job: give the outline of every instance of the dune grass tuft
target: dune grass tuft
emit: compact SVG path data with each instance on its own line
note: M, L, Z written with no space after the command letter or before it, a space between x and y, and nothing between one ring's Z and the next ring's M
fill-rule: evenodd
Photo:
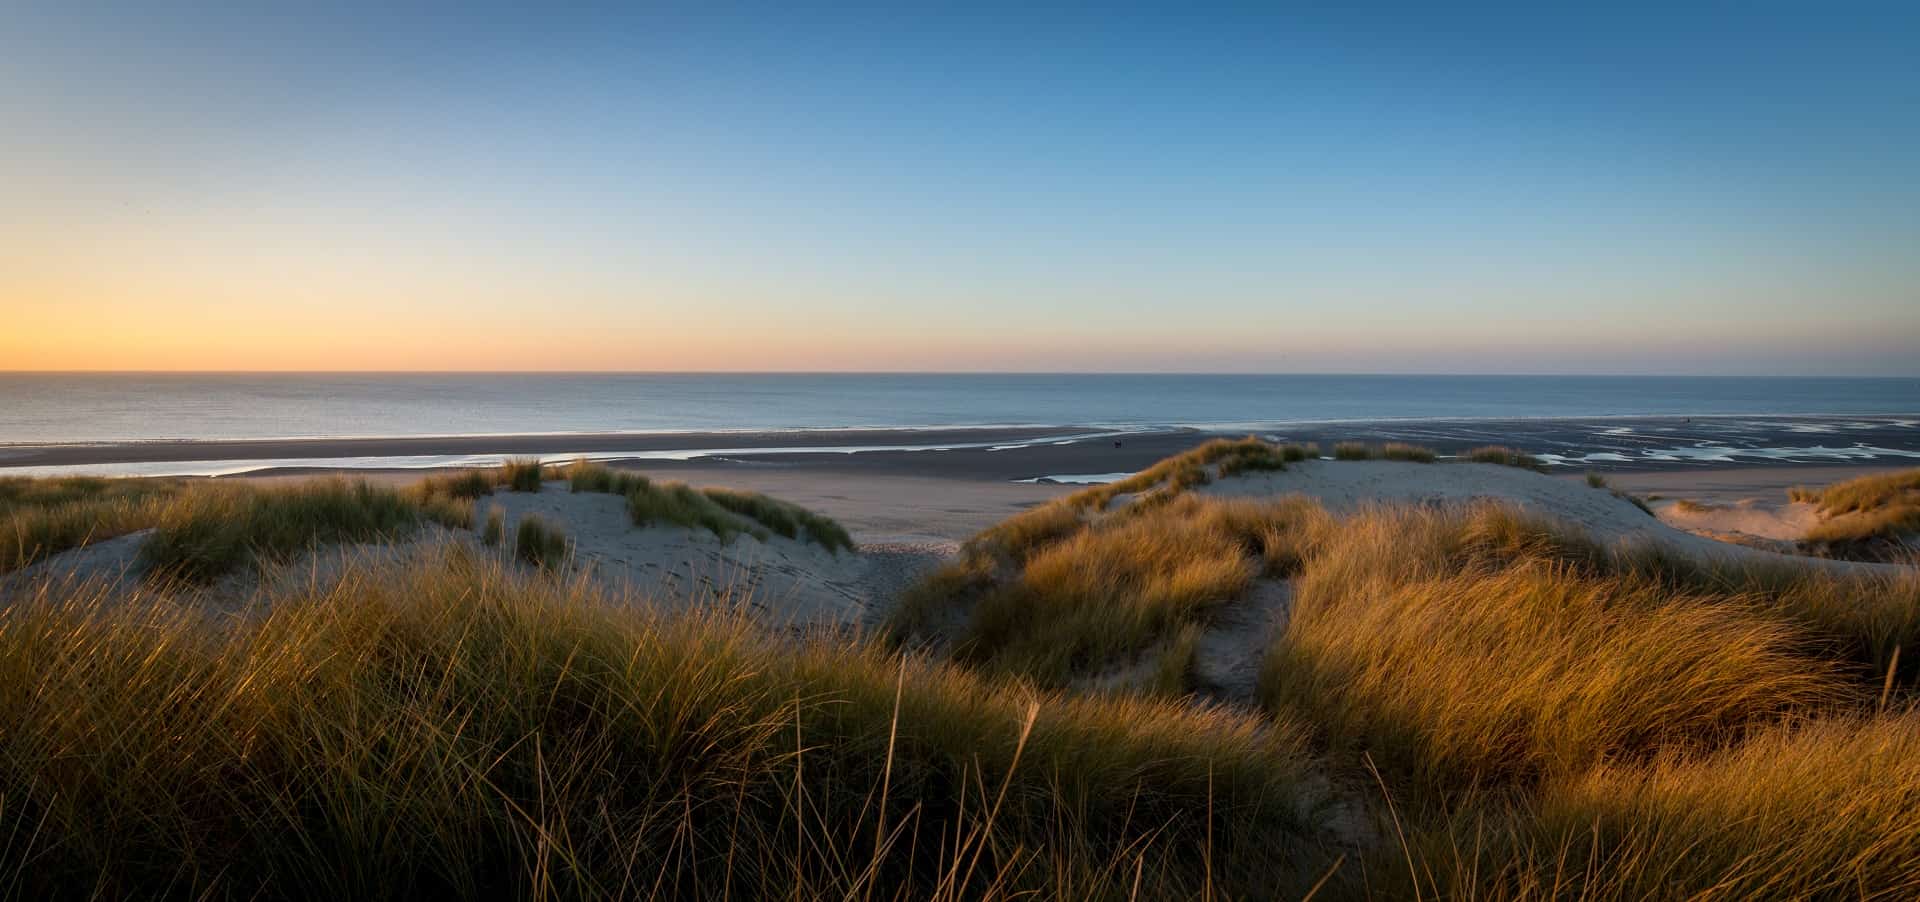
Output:
M1302 444L1291 443L1280 446L1279 451L1282 461L1286 463L1302 462L1308 460L1318 459L1320 455L1320 450L1317 444L1312 443Z
M410 534L426 521L465 528L471 524L471 501L424 501L413 495L361 481L326 479L288 486L258 487L249 484L201 483L171 498L159 512L154 533L141 548L141 561L149 571L193 582L206 581L232 571L255 559L277 559L321 544L385 540Z
M643 474L614 469L607 466L582 459L566 466L562 471L569 483L570 491L574 493L588 492L623 495L651 484L651 480Z
M188 897L539 897L1053 899L1262 895L1325 871L1316 789L1300 732L1253 715L1140 698L1052 696L840 639L782 640L728 618L649 616L647 605L450 551L412 565L371 567L323 587L279 591L259 618L209 618L159 599L56 587L0 610L0 821L24 828L0 845L0 872L23 897L139 896L161 887Z
M1789 491L1794 500L1817 504L1823 515L1834 516L1877 509L1891 505L1913 503L1916 495L1920 495L1920 467L1893 473L1866 476L1838 483L1819 489L1797 487Z
M1128 660L1204 621L1212 610L1242 594L1256 577L1288 574L1298 567L1311 532L1307 524L1324 516L1318 508L1304 503L1217 499L1185 494L1159 504L1129 507L1092 523L1079 523L1052 541L1021 544L1021 555L999 562L979 549L928 577L896 611L890 628L898 638L920 634L948 608L965 607L965 622L954 645L955 658L998 672L1018 674L1046 685L1058 685Z
M579 460L564 470L574 492L595 492L625 495L635 525L669 524L708 530L726 542L743 533L764 540L775 534L791 539L813 542L834 553L855 548L852 537L838 522L804 508L762 494L722 488L697 490L680 483L656 484L644 475L618 471L600 464Z
M1422 446L1398 442L1388 442L1382 448L1379 455L1381 459L1415 462L1420 463L1434 463L1438 455L1432 449Z
M0 573L24 567L48 556L153 526L165 501L189 484L184 480L156 478L107 479L92 477L60 477L48 478L0 477Z
M483 544L490 547L499 545L504 537L504 512L497 504L489 507L480 538Z
M569 555L570 545L563 531L549 524L537 515L529 514L520 518L516 525L514 555L517 560L543 569L552 569L561 565Z
M1077 508L1104 509L1115 497L1157 491L1172 495L1209 482L1215 477L1254 472L1285 470L1284 454L1279 447L1251 436L1242 439L1214 439L1186 452L1162 460L1150 467L1123 480L1082 490L1061 500Z
M1920 467L1888 474L1865 476L1818 489L1797 487L1789 491L1792 500L1814 504L1821 519L1803 538L1802 543L1820 552L1869 560L1905 558L1920 544Z
M417 483L415 489L423 498L477 499L491 495L497 485L502 484L497 470L466 469L451 473L431 475Z
M1504 446L1485 446L1469 450L1464 456L1467 461L1516 467L1541 472L1545 469L1538 459L1532 455Z
M1585 474L1585 482L1588 487L1603 489L1608 487L1608 482L1604 475L1591 471Z
M752 521L724 508L702 492L682 483L650 483L631 488L627 494L628 510L634 524L641 526L671 524L693 529L705 529L727 543L743 533L759 539L766 539L771 533Z
M1375 452L1372 447L1360 442L1341 442L1334 445L1333 456L1335 460L1348 461L1359 461L1370 460L1375 457Z
M527 458L508 458L500 467L499 483L505 485L513 492L541 492L546 474L546 469L538 457Z
M1103 485L1093 486L1029 509L981 532L969 540L963 554L1021 562L1041 548L1073 533L1091 518L1101 515L1115 499L1138 495L1147 504L1176 497L1194 487L1208 484L1217 476L1284 470L1288 459L1305 460L1306 448L1297 445L1277 446L1254 437L1239 439L1216 439L1162 461L1123 480Z
M729 511L758 523L774 533L790 539L815 542L831 552L853 549L854 543L849 533L836 521L796 505L761 494L721 488L707 488L702 493L712 502Z

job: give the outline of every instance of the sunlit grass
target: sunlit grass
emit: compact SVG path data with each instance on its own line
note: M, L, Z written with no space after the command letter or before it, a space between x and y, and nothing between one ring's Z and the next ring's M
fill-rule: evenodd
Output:
M529 514L520 518L515 527L514 554L517 560L537 567L550 569L560 566L569 555L570 547L564 532L557 527L549 525L538 515Z
M546 470L539 458L509 458L501 465L499 482L515 492L541 492L546 474Z
M1334 446L1333 455L1335 460L1348 461L1359 461L1370 460L1375 457L1375 450L1363 442L1339 442Z
M1815 504L1821 520L1801 540L1819 550L1844 556L1874 559L1911 555L1915 541L1920 538L1920 468L1887 474L1866 476L1818 489L1797 487L1789 492L1793 500Z
M726 615L660 616L685 600L612 596L565 566L566 539L528 516L509 546L534 568L455 545L346 566L335 578L270 582L245 616L199 612L173 582L118 588L53 580L16 586L0 602L0 885L21 896L611 896L847 898L1297 898L1327 875L1318 898L1908 898L1920 890L1919 720L1920 570L1818 570L1805 561L1695 559L1659 545L1605 545L1548 517L1492 503L1367 508L1339 517L1302 498L1228 499L1191 491L1226 468L1266 469L1306 450L1236 441L1034 509L982 533L901 603L885 643L767 631ZM209 482L150 499L174 553L226 573L328 542L387 541L432 520L471 523L470 476L394 491L337 481L271 488ZM759 496L662 484L594 464L565 470L575 489L638 497L649 521L821 539L803 511ZM1219 614L1263 580L1291 581L1283 627L1268 642L1257 694L1226 709L1195 700L1199 674L1217 672ZM507 542L497 507L480 533Z
M1432 449L1407 443L1395 442L1389 442L1382 447L1379 453L1380 459L1425 463L1433 463L1438 456Z
M0 608L0 822L17 826L0 843L0 880L27 898L146 895L162 889L191 897L317 896L342 898L509 897L978 898L1025 894L1058 899L1256 895L1309 882L1326 867L1305 743L1295 729L1250 715L1135 698L1055 697L841 639L782 641L731 618L650 616L650 606L454 553L349 572L333 585L276 594L257 619L210 618L159 599L59 586Z
M751 520L786 538L814 542L831 551L850 550L855 547L850 534L836 521L803 508L762 494L722 488L708 488L703 492L707 498L724 509Z
M497 505L491 505L488 511L480 537L482 544L490 547L499 545L504 537L504 511Z
M1207 499L1189 495L1085 529L1030 556L1012 577L982 594L974 603L954 656L1053 685L1124 660L1204 619L1211 609L1237 598L1263 572L1284 570L1297 559L1296 536L1285 527L1308 513L1293 505Z
M464 528L471 525L472 501L422 497L361 481L327 479L286 486L263 487L242 483L200 483L170 498L159 511L152 534L140 549L141 564L150 572L190 581L205 581L233 571L256 559L275 560L322 544L387 540L407 536L428 521Z
M1405 845L1382 850L1373 869L1377 891L1390 896L1425 895L1430 898L1638 900L1652 898L1913 898L1920 887L1920 714L1902 713L1769 729L1722 753L1707 756L1669 755L1647 766L1604 765L1547 786L1531 801L1464 810L1414 833Z
M63 551L151 527L166 499L180 491L187 483L176 479L109 479L89 477L24 478L0 476L0 573L17 569Z
M1835 706L1865 691L1832 662L1818 655L1818 643L1791 623L1733 599L1611 570L1603 554L1502 508L1464 512L1378 511L1349 519L1318 544L1296 582L1292 618L1265 665L1262 695L1275 710L1309 714L1330 736L1360 751L1428 799L1580 772L1600 762L1647 756L1661 747L1727 741L1745 727Z
M1468 450L1462 457L1467 461L1517 467L1543 472L1544 467L1533 455L1502 446L1485 446Z
M695 489L680 483L656 483L643 475L618 471L600 464L580 460L564 469L573 491L611 493L625 496L633 523L644 526L668 524L707 530L726 542L743 533L762 540L776 534L790 539L813 542L835 553L855 547L850 534L836 521L801 507L762 494L722 488Z
M415 490L424 497L431 498L441 497L473 500L491 495L497 485L503 484L499 470L481 470L470 469L429 476L421 480Z

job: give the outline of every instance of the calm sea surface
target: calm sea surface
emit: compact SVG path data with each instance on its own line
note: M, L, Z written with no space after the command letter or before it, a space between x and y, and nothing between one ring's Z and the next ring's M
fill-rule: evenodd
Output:
M1920 414L1920 379L1241 375L508 374L0 374L0 443L103 442L136 440L412 436L1022 425L1258 427L1307 421L1409 418L1509 418L1735 414Z

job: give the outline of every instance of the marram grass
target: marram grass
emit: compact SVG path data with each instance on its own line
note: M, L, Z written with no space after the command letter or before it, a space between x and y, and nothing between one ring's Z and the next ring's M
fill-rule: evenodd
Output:
M255 617L214 617L157 597L54 585L0 607L0 824L0 884L25 897L172 894L198 898L639 897L722 898L1173 898L1259 894L1312 881L1332 857L1323 844L1316 785L1299 731L1254 715L1134 698L1073 698L1043 694L842 639L779 640L724 615L663 618L590 588L451 551L406 563L351 569L336 582L266 598Z
M581 460L569 465L564 471L573 492L598 492L625 496L630 517L639 526L668 524L709 531L726 542L743 533L763 540L775 534L794 540L813 542L835 553L855 547L850 534L838 522L794 504L757 493L721 488L696 489L681 483L656 483L644 475L615 470L604 465Z

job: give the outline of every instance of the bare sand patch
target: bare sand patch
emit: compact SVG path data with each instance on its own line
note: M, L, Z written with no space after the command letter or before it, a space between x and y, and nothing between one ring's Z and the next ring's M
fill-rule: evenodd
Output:
M541 493L500 491L475 501L476 522L483 522L493 508L502 513L505 537L497 553L510 555L513 531L527 516L535 516L562 531L574 549L569 567L611 590L675 607L745 603L756 615L772 624L797 626L859 624L926 568L932 567L953 550L950 543L933 542L879 544L836 553L815 544L773 535L763 540L744 534L725 540L705 530L670 526L634 526L622 496L592 492L572 493L564 482L549 482Z

